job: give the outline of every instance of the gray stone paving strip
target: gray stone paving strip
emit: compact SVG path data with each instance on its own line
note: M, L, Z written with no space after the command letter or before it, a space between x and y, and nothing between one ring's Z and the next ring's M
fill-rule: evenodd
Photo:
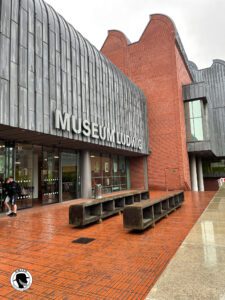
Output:
M147 296L145 300L180 300L193 299L225 300L225 199L224 194L225 190L223 186L217 193L191 230L179 249Z

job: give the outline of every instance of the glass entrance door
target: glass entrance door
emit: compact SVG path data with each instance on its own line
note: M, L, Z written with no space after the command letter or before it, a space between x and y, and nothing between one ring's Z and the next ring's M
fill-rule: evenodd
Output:
M61 156L62 174L62 199L63 201L75 199L79 197L79 180L78 176L79 172L79 155L80 154L76 153L63 152Z
M18 199L18 209L32 207L32 202L34 186L33 185L33 149L32 145L26 144L16 144L15 149L15 179L19 184L21 188L21 194Z
M57 202L59 202L59 154L58 149L44 148L43 149L42 156L42 160L41 181L41 188L42 200L42 204L49 204Z

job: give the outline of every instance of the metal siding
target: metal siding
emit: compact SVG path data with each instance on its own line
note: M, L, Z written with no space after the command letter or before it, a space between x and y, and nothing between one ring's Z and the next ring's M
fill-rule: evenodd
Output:
M18 23L19 11L19 1L17 0L12 0L11 15L12 20L13 20L17 23ZM1 22L4 22L2 18L1 16ZM9 1L7 0L3 0L8 3ZM2 11L4 11L4 7L2 7ZM28 1L31 3L32 3L32 1Z
M5 36L10 37L10 28L11 10L11 0L2 0L1 2L2 8L1 6L1 11L0 28L0 32L5 35Z
M115 148L129 150L146 154L148 137L146 127L146 106L145 99L141 91L120 71L109 61L78 32L42 0L1 0L0 37L0 84L1 88L0 95L0 120L1 124L9 125L44 133L61 136L68 138ZM144 139L144 146L141 151L127 148L121 145L113 144L109 142L61 131L54 128L54 114L56 108L63 112L67 112L79 117L128 135L136 135Z
M15 127L18 126L17 120L18 122L18 117L16 113L18 111L14 108L18 107L18 65L13 62L11 62L10 67L10 107L10 125Z
M11 54L10 58L12 62L18 63L18 24L13 21L11 23Z
M26 48L27 48L27 42L28 26L28 15L27 11L25 11L21 6L20 9L20 21L19 25L20 37L20 45Z
M6 79L9 80L9 68L10 50L10 39L0 33L0 67L1 65L0 72L0 78Z
M198 92L195 92L195 97L204 95L207 96L208 121L209 133L209 137L211 145L211 149L216 156L225 156L225 128L224 124L225 114L225 62L220 60L214 60L212 66L209 68L198 70L196 66L191 66L193 75L195 79L195 86L198 87ZM190 92L194 85L184 86L184 100L192 99L191 98Z
M27 123L27 88L20 86L19 89L19 127L22 128L26 129L28 128Z
M9 81L4 79L1 79L0 77L0 123L4 124L9 125Z

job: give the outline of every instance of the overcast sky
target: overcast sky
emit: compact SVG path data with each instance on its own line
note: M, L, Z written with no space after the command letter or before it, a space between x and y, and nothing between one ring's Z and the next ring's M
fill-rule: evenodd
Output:
M225 60L225 20L224 16L225 10L225 0L45 0L68 21L86 38L99 49L100 49L107 35L107 31L111 29L116 29L122 31L128 38L132 42L137 41L144 30L149 20L150 14L159 13L165 14L171 17L175 23L180 36L189 59L195 62L199 68L203 68L211 66L213 59L221 59Z

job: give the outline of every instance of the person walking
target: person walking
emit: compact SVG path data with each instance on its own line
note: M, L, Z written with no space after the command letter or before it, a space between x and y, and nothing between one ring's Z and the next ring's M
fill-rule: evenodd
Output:
M3 185L4 181L2 177L0 177L0 197L1 207L1 211L4 211L4 205L3 190Z
M9 204L10 203L9 190L9 186L10 180L11 179L7 178L2 185L2 194L4 206L5 206L7 210L6 215L8 215L12 213L12 212L11 208Z
M21 189L19 184L15 181L14 180L12 176L8 178L6 186L6 191L9 198L9 203L10 203L12 208L10 213L8 213L8 216L12 217L16 217L17 215L17 206L16 202L18 198L21 193ZM8 201L8 198L7 199Z

